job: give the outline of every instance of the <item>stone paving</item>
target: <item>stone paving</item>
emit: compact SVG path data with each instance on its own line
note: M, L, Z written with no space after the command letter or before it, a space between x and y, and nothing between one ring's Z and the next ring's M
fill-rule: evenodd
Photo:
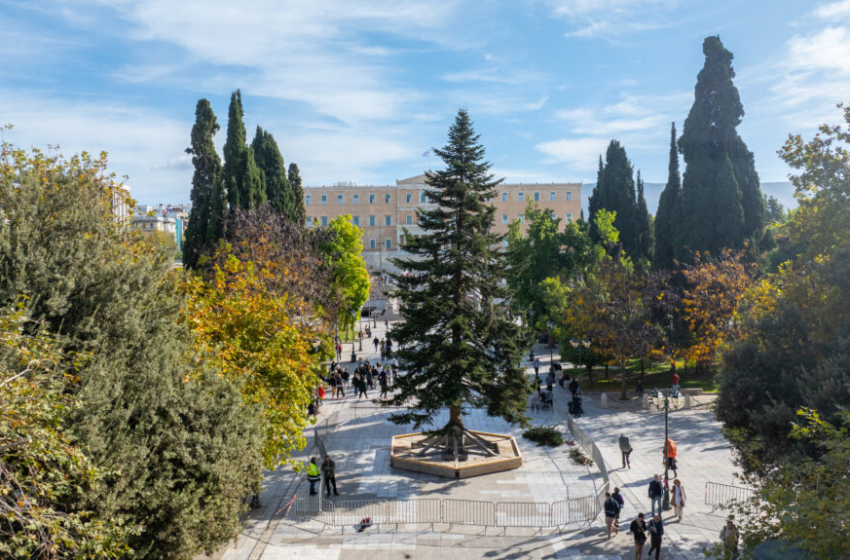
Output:
M329 528L318 522L297 523L284 512L291 495L307 493L303 477L283 468L267 475L262 508L251 512L241 538L213 556L217 559L234 560L315 559L438 559L445 558L619 560L635 558L632 536L626 533L628 524L638 511L649 512L647 486L654 473L662 473L663 413L641 409L637 403L610 403L601 409L599 395L584 395L585 413L577 422L595 441L607 463L612 485L622 488L627 501L623 514L623 534L607 540L603 522L598 520L589 528L560 532L550 529L495 528L421 525L374 527L358 534L351 527ZM337 480L342 498L444 498L492 501L523 501L550 502L593 493L600 482L596 469L577 466L566 455L566 446L559 449L539 447L521 437L521 431L475 411L466 423L476 429L514 433L526 461L520 470L455 481L390 469L388 455L390 436L410 430L387 422L385 414L352 420L328 438L328 448L337 463ZM710 410L704 407L670 413L670 434L679 448L679 476L689 497L682 523L676 522L670 511L665 513L665 534L661 559L690 560L702 558L701 547L715 542L725 519L703 504L705 482L735 483L730 451ZM569 393L555 386L555 411L534 414L534 423L552 425L563 421ZM617 438L621 432L630 436L633 448L632 469L621 469ZM352 398L326 402L321 413L325 417L351 406ZM549 353L540 346L535 348L543 364L541 371L548 371ZM343 357L350 356L350 345L344 345ZM379 323L377 334L383 336L383 324Z

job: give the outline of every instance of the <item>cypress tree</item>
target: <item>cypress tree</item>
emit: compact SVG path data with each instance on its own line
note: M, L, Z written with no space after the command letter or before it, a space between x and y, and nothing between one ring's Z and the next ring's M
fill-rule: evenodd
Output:
M459 448L471 444L462 420L468 405L487 407L488 414L513 422L526 423L525 406L529 389L521 365L525 341L509 306L501 304L511 297L505 284L508 273L506 257L499 249L503 237L492 232L496 209L488 202L499 183L489 174L490 164L483 160L484 150L465 110L460 110L450 130L447 146L433 151L445 162L445 169L428 173L426 195L436 208L418 211L418 222L423 232L422 236L405 235L405 251L412 257L393 259L398 270L411 271L411 275L393 275L404 321L393 328L389 336L399 343L401 360L407 365L409 373L397 381L398 392L387 404L407 407L407 411L391 415L391 421L401 424L413 423L417 427L430 423L440 409L448 407L450 415L448 424L436 431L432 449L454 455L455 441Z
M652 220L648 210L644 192L644 184L639 170L637 176L637 222L639 234L639 243L638 252L647 265L652 259L653 241Z
M598 164L597 180L590 197L588 203L589 214L591 218L589 232L592 240L597 243L600 242L601 238L595 221L593 218L598 210L603 207L602 204L603 181L604 167L602 157L600 154Z
M732 53L726 50L717 36L706 37L703 46L705 63L697 78L694 103L685 122L679 146L687 167L683 178L681 216L687 227L681 227L675 236L675 255L681 260L687 260L691 251L709 251L716 254L724 247L738 248L761 228L764 217L763 201L752 154L735 130L744 114L738 91L733 82Z
M680 210L681 190L681 180L679 172L678 150L677 145L675 123L672 122L668 170L668 179L665 187L661 194L654 223L655 249L653 262L656 269L672 269L674 262L674 237L676 233Z
M231 209L249 207L249 196L242 182L246 174L245 167L247 158L246 133L243 121L244 114L241 97L241 92L237 89L231 96L229 111L226 141L224 147L224 156L223 177L227 200Z
M271 207L275 212L284 216L290 221L294 221L295 205L294 196L287 175L284 159L272 134L258 126L252 144L257 165L262 173L264 182L266 199Z
M214 190L221 187L221 163L212 138L220 128L208 100L200 98L196 107L196 120L191 133L191 147L186 150L192 157L194 168L191 196L192 208L183 246L183 255L184 267L193 268L197 263L198 259L208 244L208 233L213 206L211 202Z
M254 209L267 203L266 191L263 174L257 165L255 159L254 151L252 147L248 147L246 151L246 157L244 173L241 183L243 188L243 196L241 199L246 208Z
M293 195L294 206L293 217L294 221L300 223L304 222L306 215L306 211L304 205L304 197L301 178L297 164L291 163L288 169L288 179Z

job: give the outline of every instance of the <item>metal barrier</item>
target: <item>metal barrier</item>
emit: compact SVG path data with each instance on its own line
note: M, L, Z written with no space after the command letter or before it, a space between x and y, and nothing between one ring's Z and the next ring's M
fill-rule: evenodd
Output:
M465 525L487 525L496 526L495 504L491 502L466 500L447 499L443 500L442 515L442 523Z
M495 504L496 521L496 525L502 527L549 527L553 526L552 510L552 505L548 503L528 502L499 502Z
M712 511L719 507L727 507L736 502L741 503L756 495L756 490L746 487L729 485L711 482L707 482L705 489L705 505L712 505Z

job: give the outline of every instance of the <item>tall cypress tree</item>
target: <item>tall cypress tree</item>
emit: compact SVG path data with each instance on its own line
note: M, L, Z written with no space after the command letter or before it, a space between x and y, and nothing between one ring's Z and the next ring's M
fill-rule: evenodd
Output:
M652 260L653 244L653 235L652 220L647 207L644 190L644 184L639 170L637 176L637 223L639 235L639 243L638 252L647 265Z
M288 179L292 192L292 196L294 203L293 217L295 222L303 223L306 216L306 211L304 205L304 197L301 179L298 166L294 163L290 163L288 170Z
M604 166L601 154L599 157L597 177L596 183L589 198L588 205L589 214L590 218L589 223L589 232L592 240L597 243L601 241L601 236L598 230L594 217L599 209L603 207L603 180Z
M277 213L282 215L291 221L295 221L295 205L294 196L287 175L284 159L272 134L258 126L252 144L257 165L262 173L265 187L266 198L269 204Z
M242 182L246 174L245 168L247 159L246 134L243 120L244 114L241 97L241 91L237 89L231 96L229 111L226 141L224 147L224 163L222 175L228 203L231 209L249 207L249 195L246 191Z
M668 169L668 179L665 187L661 194L654 223L655 249L653 263L656 269L672 269L674 264L674 239L679 218L681 194L681 180L679 170L678 152L675 123L672 123Z
M445 162L445 169L428 173L426 195L436 208L417 211L422 236L405 236L405 250L412 257L393 259L399 270L410 271L411 275L393 275L404 321L393 328L389 336L400 344L399 354L410 372L397 381L398 393L387 403L407 407L407 412L393 414L390 419L397 423L429 424L440 408L449 407L450 419L447 425L438 430L431 449L453 454L455 449L475 444L462 422L468 406L486 406L489 415L501 417L511 422L526 423L525 410L528 388L521 364L524 343L520 328L508 306L501 304L510 297L505 282L508 272L506 256L498 250L503 236L493 233L495 208L488 202L499 183L489 174L490 164L483 160L484 150L465 110L460 110L450 131L447 146L433 151ZM479 447L479 452L493 453Z
M675 234L675 255L681 260L688 260L691 251L709 251L716 254L724 247L736 248L760 230L764 217L763 201L752 154L735 130L744 114L738 91L733 82L732 53L726 50L717 36L706 37L703 46L705 63L697 78L694 103L684 124L683 134L679 141L679 147L687 165L683 180L681 212L684 226Z
M191 133L191 147L186 150L192 157L194 168L191 196L192 208L183 246L183 256L184 266L192 268L196 265L199 257L209 245L209 233L211 218L213 222L223 213L223 207L220 211L212 202L214 191L221 192L221 163L214 144L213 137L220 128L208 100L200 98L196 107L196 120ZM214 218L212 212L216 212Z

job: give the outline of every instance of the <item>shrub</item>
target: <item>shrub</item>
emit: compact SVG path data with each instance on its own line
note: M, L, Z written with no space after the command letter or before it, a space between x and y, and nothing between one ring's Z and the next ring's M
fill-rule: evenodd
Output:
M561 446L564 443L562 434L553 428L549 427L534 427L524 432L523 437L535 442L539 445L547 445L553 447Z
M590 466L593 464L593 460L584 453L580 447L574 447L569 450L569 455L574 461L576 463L580 465Z

